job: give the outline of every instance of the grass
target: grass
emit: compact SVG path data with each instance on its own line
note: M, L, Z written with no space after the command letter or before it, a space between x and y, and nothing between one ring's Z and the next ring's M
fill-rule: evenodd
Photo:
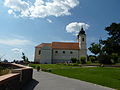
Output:
M72 66L66 66L63 64L31 64L28 66L30 66L36 69L38 65L39 66L40 66L41 69L53 69L51 70L56 69L69 68L72 68Z
M85 81L90 82L104 86L105 86L117 89L118 90L120 90L120 68L104 67L80 67L70 66L66 66L62 64L40 64L42 65L38 64L36 65L37 64L32 64L29 66L38 67L36 66L41 65L39 66L43 69L51 69L51 73L57 74L60 75L67 77L73 78Z
M10 71L11 70L4 67L0 66L0 76L6 74L8 74Z

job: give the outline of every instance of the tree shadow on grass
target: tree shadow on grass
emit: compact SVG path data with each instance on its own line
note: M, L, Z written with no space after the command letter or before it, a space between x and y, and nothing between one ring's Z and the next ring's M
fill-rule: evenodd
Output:
M33 79L33 80L23 87L22 86L22 90L34 90L35 86L39 83L37 80Z

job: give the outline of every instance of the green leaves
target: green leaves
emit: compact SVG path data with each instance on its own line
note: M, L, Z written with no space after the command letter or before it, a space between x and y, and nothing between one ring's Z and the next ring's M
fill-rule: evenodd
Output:
M99 52L100 54L101 46L102 45L93 43L92 42L91 47L87 48L94 54L97 55Z

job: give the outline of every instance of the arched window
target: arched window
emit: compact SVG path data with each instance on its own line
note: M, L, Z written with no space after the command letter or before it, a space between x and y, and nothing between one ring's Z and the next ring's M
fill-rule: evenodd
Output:
M84 38L82 38L82 41L84 41Z
M41 54L41 50L39 50L39 56Z

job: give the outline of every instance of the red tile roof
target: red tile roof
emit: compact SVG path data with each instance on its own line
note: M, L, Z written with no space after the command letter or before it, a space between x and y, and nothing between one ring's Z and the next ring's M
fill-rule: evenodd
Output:
M50 43L43 43L37 46L36 47L36 48L40 48L44 46L48 46L54 49L58 49L71 50L79 50L80 48L79 47L79 43L65 42L54 42Z
M51 43L43 43L37 46L36 47L36 48L40 48L44 46L50 46L51 47L52 46Z

